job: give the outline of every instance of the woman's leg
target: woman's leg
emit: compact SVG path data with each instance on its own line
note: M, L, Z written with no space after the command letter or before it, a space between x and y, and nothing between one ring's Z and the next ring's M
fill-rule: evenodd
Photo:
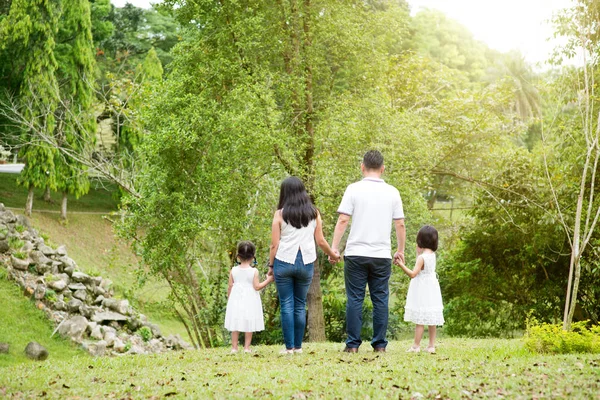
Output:
M424 331L424 325L421 325L417 324L415 328L415 334L414 343L414 347L419 347Z
M296 270L294 282L294 349L301 349L306 326L306 302L307 296L312 280L314 272L314 265L313 263L305 265L303 264L300 252L295 264Z
M232 350L238 350L239 332L237 331L232 331L231 334Z
M430 325L429 327L428 325L429 339L429 343L428 347L433 348L435 347L436 331L436 326L434 325Z
M274 276L280 303L281 323L286 349L290 350L294 348L294 287L293 271L294 265L275 259L274 266Z
M244 349L249 351L251 343L253 334L253 332L245 332L244 335Z

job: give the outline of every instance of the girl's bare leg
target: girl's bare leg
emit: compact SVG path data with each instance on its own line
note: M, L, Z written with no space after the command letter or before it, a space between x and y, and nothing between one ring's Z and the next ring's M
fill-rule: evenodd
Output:
M245 340L244 349L249 351L251 343L253 334L252 332L246 332L244 334Z
M435 325L431 326L432 325L428 326L429 338L429 343L428 347L433 348L435 347L436 331L436 327Z
M421 325L417 324L415 328L415 332L414 345L413 347L420 347L420 343L423 335L424 333L424 325Z
M239 332L237 331L232 331L231 335L232 349L233 350L237 351L238 350Z

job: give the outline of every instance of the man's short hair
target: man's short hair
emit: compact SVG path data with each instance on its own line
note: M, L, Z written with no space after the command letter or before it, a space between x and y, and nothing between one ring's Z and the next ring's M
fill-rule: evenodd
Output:
M383 166L384 162L383 155L379 151L375 150L371 150L364 154L363 160L363 164L366 169L372 169L374 170L379 169Z

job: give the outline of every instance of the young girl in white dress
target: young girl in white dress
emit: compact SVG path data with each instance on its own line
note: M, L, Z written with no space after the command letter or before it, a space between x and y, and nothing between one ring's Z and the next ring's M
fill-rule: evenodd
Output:
M252 352L250 348L252 337L252 333L264 330L264 323L263 310L259 292L257 292L274 280L273 276L267 276L265 281L259 283L259 277L258 270L250 265L255 260L255 245L249 241L243 241L238 244L237 255L241 265L233 267L230 272L228 290L228 300L225 318L225 328L231 332L232 346L231 353L238 353L238 348L239 332L244 332L244 352L248 353Z
M436 272L436 252L438 245L438 232L434 227L427 225L421 228L417 235L417 257L414 269L410 270L400 260L399 265L411 279L408 291L405 309L404 320L416 323L414 343L406 352L420 352L420 344L424 331L424 326L428 324L429 338L429 344L425 351L435 353L436 326L444 324L442 299L441 292Z

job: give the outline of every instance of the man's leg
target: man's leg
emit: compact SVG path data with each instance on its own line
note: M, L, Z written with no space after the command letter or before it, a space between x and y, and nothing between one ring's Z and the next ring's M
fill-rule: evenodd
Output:
M362 326L362 311L368 274L367 269L361 261L365 257L348 256L344 258L345 261L344 266L345 284L347 300L346 311L346 328L347 334L346 347L351 348L358 348L362 342L360 335Z
M389 281L391 274L391 259L377 258L371 258L369 268L368 282L370 295L373 306L373 336L372 345L374 349L386 347L388 343L386 339L386 335L389 315Z

